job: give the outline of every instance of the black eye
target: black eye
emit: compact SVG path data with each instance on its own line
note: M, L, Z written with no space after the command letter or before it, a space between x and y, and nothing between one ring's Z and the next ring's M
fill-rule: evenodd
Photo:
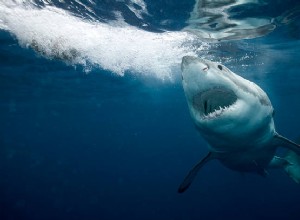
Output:
M221 70L224 68L220 65L218 65L218 68Z

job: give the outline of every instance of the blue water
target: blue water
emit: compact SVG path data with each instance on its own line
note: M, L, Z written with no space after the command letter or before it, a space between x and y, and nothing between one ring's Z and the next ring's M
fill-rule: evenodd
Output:
M203 168L188 191L178 195L177 189L187 172L207 151L207 144L197 132L190 116L181 84L180 63L182 56L190 54L200 56L223 63L237 73L261 86L268 94L276 111L275 120L277 131L294 140L299 137L300 111L299 95L300 91L300 14L298 1L254 1L224 9L230 19L241 22L235 28L229 40L225 39L227 29L220 26L228 20L206 20L194 32L190 12L194 10L195 1L152 1L148 0L100 1L83 0L79 1L23 1L0 0L0 220L85 219L92 220L137 219L189 220L204 219L241 219L245 220L262 219L300 219L299 209L300 187L281 170L270 170L267 179L253 174L242 174L229 170L216 161L212 161ZM244 30L249 27L249 18L263 19L251 22L251 35ZM204 2L202 8L219 8ZM201 12L198 18L206 15Z

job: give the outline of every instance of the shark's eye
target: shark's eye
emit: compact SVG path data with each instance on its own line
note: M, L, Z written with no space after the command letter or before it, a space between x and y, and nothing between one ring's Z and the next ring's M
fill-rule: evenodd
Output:
M207 65L206 67L205 67L201 70L206 71L209 69Z
M221 70L224 68L220 65L218 65L218 68Z

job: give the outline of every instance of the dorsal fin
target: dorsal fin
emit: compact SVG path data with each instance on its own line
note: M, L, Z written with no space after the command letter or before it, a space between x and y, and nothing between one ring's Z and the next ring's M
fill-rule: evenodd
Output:
M211 152L210 152L202 159L190 170L188 174L180 185L178 189L178 193L182 193L186 191L191 184L194 179L196 176L198 172L206 163L212 159L214 159Z

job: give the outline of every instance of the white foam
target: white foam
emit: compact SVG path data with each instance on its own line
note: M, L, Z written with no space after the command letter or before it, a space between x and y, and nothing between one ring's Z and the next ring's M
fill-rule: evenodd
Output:
M51 58L61 58L72 64L78 64L96 66L116 73L122 75L128 71L135 74L142 74L154 76L163 79L172 78L174 68L179 69L179 65L183 56L188 55L194 55L193 49L186 43L193 40L193 36L184 32L174 32L156 33L144 31L124 23L117 23L113 22L109 24L85 20L59 8L48 6L41 9L36 8L33 4L24 6L24 1L20 0L16 1L11 1L0 2L0 28L4 28L14 35L22 46L27 47L31 47L44 56Z

